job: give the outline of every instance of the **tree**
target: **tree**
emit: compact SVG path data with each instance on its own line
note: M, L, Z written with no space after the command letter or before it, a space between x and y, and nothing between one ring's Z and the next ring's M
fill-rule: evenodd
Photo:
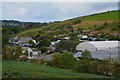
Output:
M58 64L59 60L60 60L61 54L59 53L55 53L52 55L52 59L50 59L50 61L52 65L52 66L56 66L57 68Z
M40 49L42 53L46 52L47 51L45 47L46 46L42 46Z
M64 68L72 68L76 61L76 57L75 59L73 55L72 54L72 53L65 51L67 52L64 52L61 56L59 60L59 67Z
M10 60L17 60L22 53L22 49L21 46L14 46L12 47L8 45L5 45L5 46L2 51L3 57L4 58Z
M7 38L9 37L3 34L2 37L2 47L3 47L7 44L8 44L9 39Z
M107 22L105 22L104 25L107 25Z
M44 38L46 39L43 39L42 43L41 41L42 46L49 47L49 46L51 43L50 39Z
M60 41L56 46L56 51L59 52L63 52L67 50L68 50L68 41L64 40Z
M83 51L81 57L86 58L91 58L92 57L91 52L86 49L86 50Z

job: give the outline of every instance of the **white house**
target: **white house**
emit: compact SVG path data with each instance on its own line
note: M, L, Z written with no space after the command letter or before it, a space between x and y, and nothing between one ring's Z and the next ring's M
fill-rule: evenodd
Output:
M27 47L22 47L23 49L22 53L23 52L24 54L27 50L28 54L28 59L34 59L32 58L37 59L35 58L39 57L39 53L41 53L41 51L33 51L31 48Z

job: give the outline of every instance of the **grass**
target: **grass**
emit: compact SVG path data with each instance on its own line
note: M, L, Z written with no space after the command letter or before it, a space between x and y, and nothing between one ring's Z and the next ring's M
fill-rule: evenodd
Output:
M3 60L3 64L2 68L3 66L3 70L2 74L3 72L3 77L6 78L107 78L109 77L99 75L84 73L78 73L72 70L68 69L64 69L53 67L48 66L44 65L37 64L35 63L23 62L19 61Z
M118 11L112 11L110 12L100 13L86 16L80 17L78 17L79 19L84 20L91 20L95 21L102 20L118 20Z

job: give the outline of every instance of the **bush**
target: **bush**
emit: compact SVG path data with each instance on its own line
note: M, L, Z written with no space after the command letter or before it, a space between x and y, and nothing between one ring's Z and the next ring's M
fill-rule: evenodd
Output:
M114 70L112 72L113 76L120 77L120 64L118 63L114 63L114 69L113 67Z
M44 47L46 46L42 46L40 49L42 53L47 52L46 48Z
M69 52L64 52L61 56L59 62L59 67L64 68L72 68L76 61L76 57L75 59L74 56Z
M14 46L12 47L8 45L4 45L6 46L2 49L3 58L5 59L12 60L17 60L22 53L22 49L21 46Z
M41 58L41 59L37 61L37 62L41 64L45 64L46 62L47 61L43 58Z
M52 66L56 66L57 68L58 64L59 60L60 60L61 54L59 53L55 53L52 55L52 59L50 59L51 64Z
M74 65L73 69L77 71L77 72L81 72L88 73L89 72L88 67L89 69L89 60L85 59L80 61L79 61Z
M98 67L99 62L97 61L93 61L92 63L91 61L89 68L88 69L90 73L95 73L93 74L98 73L97 67Z

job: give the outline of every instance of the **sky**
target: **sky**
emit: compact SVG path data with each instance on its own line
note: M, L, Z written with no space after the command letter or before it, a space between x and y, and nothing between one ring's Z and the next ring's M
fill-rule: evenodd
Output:
M3 2L2 5L2 20L18 20L24 22L43 22L58 21L62 21L73 18L83 16L92 14L97 13L105 12L115 10L119 9L118 8L118 2Z

